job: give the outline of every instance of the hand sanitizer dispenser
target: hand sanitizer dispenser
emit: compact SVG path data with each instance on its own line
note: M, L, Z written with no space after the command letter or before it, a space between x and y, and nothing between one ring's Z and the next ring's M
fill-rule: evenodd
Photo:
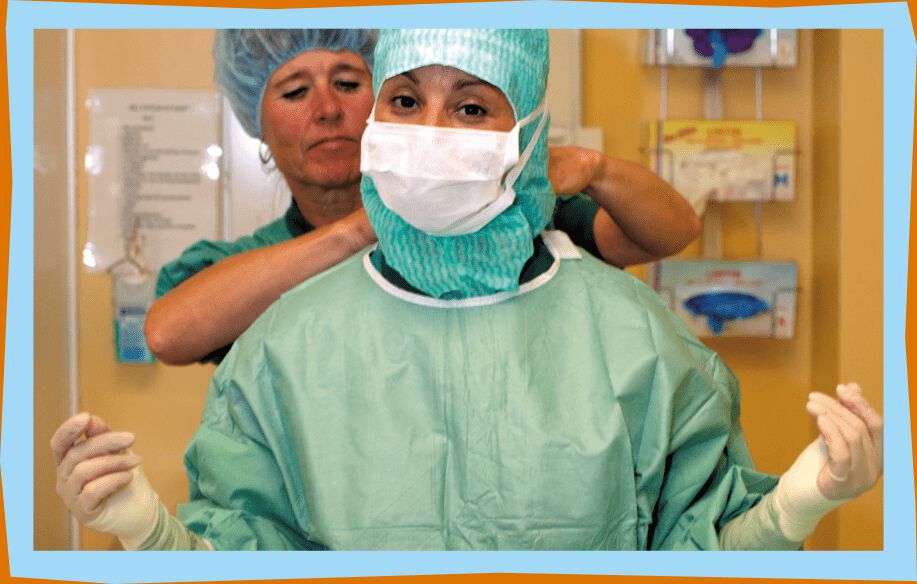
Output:
M112 273L113 281L113 298L116 357L118 362L128 364L145 364L155 362L155 357L148 349L144 334L144 322L149 308L155 297L155 278L149 273L117 273Z

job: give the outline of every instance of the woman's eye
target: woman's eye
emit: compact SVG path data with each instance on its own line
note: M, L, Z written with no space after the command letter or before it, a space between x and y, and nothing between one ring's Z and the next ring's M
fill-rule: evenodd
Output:
M284 99L292 100L300 98L304 96L309 89L306 87L300 87L290 91L282 94Z
M460 112L465 115L472 116L482 116L487 114L487 111L482 107L476 104L468 104L460 107Z
M416 106L417 102L412 97L406 96L397 96L392 99L392 103L397 107L401 108L410 109Z
M336 82L337 87L342 90L346 92L353 92L360 88L361 83L358 81L346 81L342 80Z

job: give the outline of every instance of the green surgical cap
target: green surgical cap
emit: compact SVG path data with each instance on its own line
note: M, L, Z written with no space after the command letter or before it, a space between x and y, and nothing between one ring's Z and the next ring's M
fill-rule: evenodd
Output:
M459 69L490 83L502 90L513 107L517 120L532 112L541 102L545 91L548 69L548 33L543 30L517 29L401 29L382 31L375 55L373 83L374 95L378 97L379 90L386 79L413 69L429 65L446 65Z
M555 197L547 176L547 124L538 139L530 158L514 187L516 197L512 205L476 233L447 237L431 235L413 227L382 204L371 178L363 176L362 183L363 202L387 262L415 287L437 298L467 298L517 289L520 272L534 251L533 238L543 231L553 212ZM548 70L548 33L543 30L499 29L398 29L380 31L373 72L373 86L376 97L385 79L429 64L454 67L490 83L503 91L513 108L517 121L534 111L544 100ZM520 152L531 140L538 125L537 119L521 129L519 141Z
M262 134L260 114L261 104L268 80L275 70L297 55L307 50L353 51L364 59L371 70L373 65L373 54L377 33L372 29L222 29L217 31L212 51L215 63L214 81L230 102L236 116L247 133L252 137L260 138Z

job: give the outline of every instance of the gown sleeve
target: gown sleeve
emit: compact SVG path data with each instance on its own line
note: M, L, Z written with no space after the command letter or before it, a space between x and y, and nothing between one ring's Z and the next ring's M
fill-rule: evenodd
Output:
M671 409L671 431L661 488L655 510L650 539L652 549L690 550L720 550L719 532L729 521L748 511L776 486L778 478L755 470L739 420L739 397L738 384L733 374L717 356L711 354L704 370L683 382L676 392Z
M266 379L263 357L258 350L248 346L243 355L237 344L215 374L210 386L202 422L184 454L191 500L178 508L178 516L191 530L210 542L218 550L263 550L318 549L306 537L294 511L295 500L274 448L265 438L260 425L265 420L254 413L271 410L276 404L254 403L250 396L272 395L272 388L263 386Z
M788 539L779 526L779 516L774 500L774 491L766 495L751 509L728 522L720 532L720 548L724 550L801 550L802 542Z

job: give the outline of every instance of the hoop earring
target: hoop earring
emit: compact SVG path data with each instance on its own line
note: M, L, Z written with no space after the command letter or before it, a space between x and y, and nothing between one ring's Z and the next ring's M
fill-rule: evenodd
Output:
M258 152L259 159L263 165L267 165L272 161L272 156L269 148L262 140L259 145Z

